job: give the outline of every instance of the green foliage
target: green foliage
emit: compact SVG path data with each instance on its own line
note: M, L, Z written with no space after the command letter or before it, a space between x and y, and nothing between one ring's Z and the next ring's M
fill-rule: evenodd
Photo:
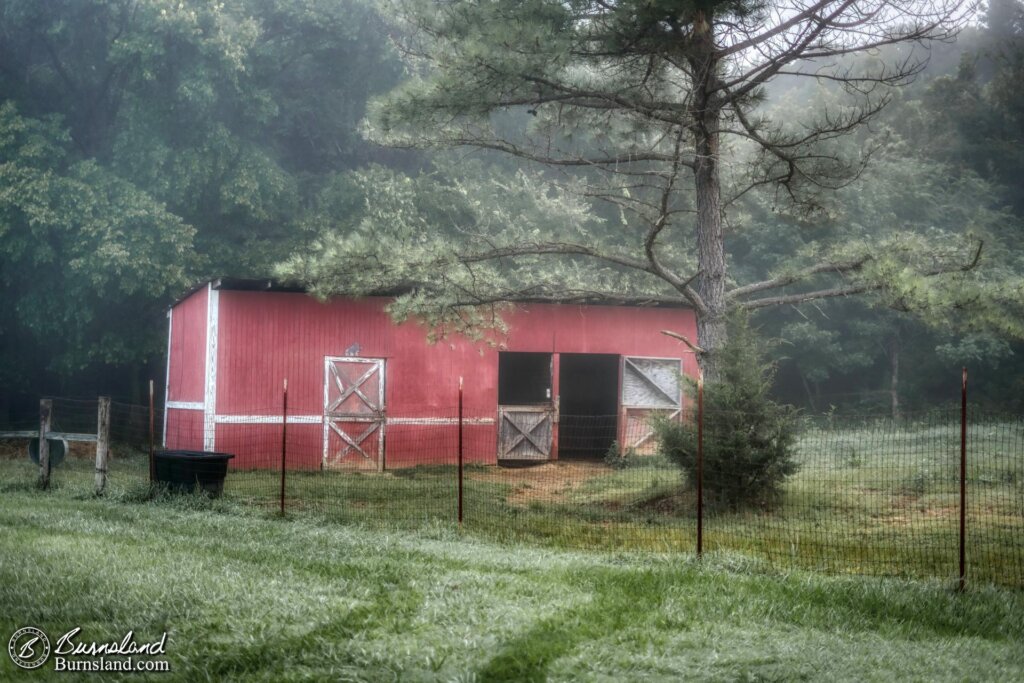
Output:
M838 297L795 307L765 309L757 319L769 335L782 339L778 392L786 399L822 411L832 404L859 411L890 410L893 352L901 367L895 392L905 409L951 399L961 366L968 365L985 384L985 395L1011 406L1019 392L1011 380L1021 373L990 373L1017 364L1024 332L1021 250L1022 217L1006 200L1006 189L991 176L952 161L947 152L957 135L946 132L942 104L928 96L937 81L924 78L918 87L892 105L880 130L862 140L885 139L862 178L832 195L826 213L812 217L781 210L771 195L750 192L733 210L732 271L739 280L755 280L798 270L826 258L870 258L855 279L882 287L874 297ZM936 260L951 256L967 264L981 240L984 245L977 268L937 278L925 276ZM775 107L826 106L829 94L811 91L774 99ZM809 289L827 288L825 279L808 281Z
M639 457L634 448L630 447L623 449L617 441L613 441L606 453L603 459L604 463L614 469L619 470L627 469L637 464Z
M320 220L318 237L275 270L280 277L308 283L315 294L325 297L340 293L350 295L397 294L389 309L396 320L404 320L414 316L426 324L431 338L457 332L479 339L504 328L500 315L507 300L531 299L584 300L598 293L617 292L639 299L667 294L665 285L630 268L596 267L592 262L570 256L553 262L542 255L503 259L482 256L500 250L511 254L526 246L549 241L608 246L610 252L629 258L623 237L592 212L592 205L570 187L551 185L541 173L522 170L513 172L479 162L436 159L437 172L413 177L381 167L371 167L345 178L353 183L322 197L327 208L337 201L350 208L353 197L362 197L361 206L344 221Z
M305 243L325 213L321 200L345 173L370 161L375 152L357 130L368 96L393 86L402 71L373 6L361 0L132 1L118 0L10 0L0 12L0 270L4 288L0 327L0 382L7 391L94 393L91 377L124 394L132 371L161 356L166 336L164 308L190 284L211 275L266 276L274 264Z
M0 253L4 254L0 278L6 295L0 303L0 340L6 358L15 358L26 351L47 353L51 369L70 374L92 363L140 362L158 349L150 324L160 324L160 315L153 302L167 299L188 285L194 260L192 248L193 229L144 192L92 161L73 161L68 135L54 118L35 120L21 116L11 103L0 105L0 226ZM0 369L3 382L28 383L32 378L21 374L26 368L16 363L4 363ZM139 324L129 326L121 324L126 316Z
M710 502L734 508L768 504L779 494L781 484L798 469L795 459L796 413L793 408L775 403L769 396L774 373L773 366L766 361L764 351L745 317L734 316L730 322L730 339L720 352L718 364L721 379L706 386L704 392L703 488ZM697 466L697 426L695 421L680 422L663 420L655 425L662 452L684 470L691 486L696 486Z
M864 39L866 9L854 10L843 37L816 38L845 48L806 72L798 63L770 77L800 46L772 61L770 40L748 56L773 63L744 87L746 58L726 57L720 68L731 77L720 93L748 90L722 117L722 205L705 214L695 210L699 181L685 170L676 178L671 160L692 161L693 102L699 93L700 41L695 39L708 15L714 43L744 42L783 10L762 2L629 1L603 4L542 2L490 3L393 0L388 3L399 41L408 49L409 79L370 105L365 131L375 141L402 148L470 147L547 168L510 192L487 191L488 179L459 174L430 191L484 202L490 215L472 207L460 217L458 235L420 206L417 226L407 207L374 202L381 213L362 223L364 249L328 236L299 264L294 259L278 272L312 283L320 295L366 292L362 281L388 282L409 293L393 308L399 318L415 313L429 324L468 331L494 323L495 298L573 299L617 294L635 303L646 297L686 301L702 312L705 331L725 308L772 306L803 293L811 303L770 315L773 332L788 341L789 371L812 402L831 384L861 379L858 390L878 391L891 371L891 350L903 343L935 360L937 347L966 332L1002 340L1024 338L1022 264L1012 247L1019 239L1020 218L1006 209L1004 190L980 169L969 170L927 151L943 144L939 112L923 106L921 85L904 98L890 77L917 56L897 39L898 27L924 17L903 4L884 10L882 49L857 51L846 42ZM694 263L702 254L692 239L707 214L727 217L727 293L710 308L688 293L682 282L718 297L703 281L720 264ZM593 218L583 233L521 211L523 191L558 197L563 210L573 201ZM900 109L875 131L859 125L891 99ZM729 288L779 277L791 284L732 295ZM955 49L937 43L944 69L957 61ZM992 129L1004 137L1017 134L1006 116ZM850 269L809 267L858 262ZM820 190L840 188L837 197L823 197ZM983 240L985 249L975 264L974 253ZM504 214L502 228L489 219ZM651 163L626 163L640 156ZM751 189L764 180L769 190Z

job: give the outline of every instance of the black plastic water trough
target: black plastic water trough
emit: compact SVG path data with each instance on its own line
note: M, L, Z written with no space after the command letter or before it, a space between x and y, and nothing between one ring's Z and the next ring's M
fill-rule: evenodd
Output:
M172 490L184 492L194 492L197 486L210 495L216 497L222 494L229 459L235 458L234 454L215 452L183 450L166 450L154 452L156 482L165 483Z

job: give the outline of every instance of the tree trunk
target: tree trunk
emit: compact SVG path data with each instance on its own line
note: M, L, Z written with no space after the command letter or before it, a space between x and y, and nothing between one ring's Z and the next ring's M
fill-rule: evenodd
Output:
M797 367L797 372L801 380L812 411L817 413L818 409L817 396L818 392L816 383L816 389L813 393L804 373Z
M698 316L698 342L706 352L700 358L701 367L708 381L716 381L718 377L716 352L727 342L725 286L726 282L726 263L722 225L719 165L720 125L721 110L714 100L714 87L718 65L714 54L713 29L702 13L698 12L694 25L695 40L697 45L691 64L694 75L693 91L696 114L694 129L696 222L695 233L697 249L699 276L697 280L697 290L707 309Z

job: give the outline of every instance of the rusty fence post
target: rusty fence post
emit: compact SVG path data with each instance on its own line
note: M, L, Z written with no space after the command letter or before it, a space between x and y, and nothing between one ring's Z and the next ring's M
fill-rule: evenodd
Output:
M154 382L151 378L149 381L149 480L151 485L155 479L155 429L154 406Z
M960 463L960 509L959 532L959 573L958 590L962 592L965 588L966 562L966 503L967 447L967 369L965 366L962 372Z
M281 454L280 496L280 513L283 517L285 513L286 481L286 455L287 433L288 397L288 381L286 378L283 383L282 429Z
M696 552L698 559L702 557L703 551L703 475L704 415L704 385L703 372L698 369L697 395L698 403L697 428L697 460L696 464L697 504L697 531Z
M52 418L52 401L49 399L40 399L39 426L39 447L38 451L39 459L39 487L45 490L49 488L51 472L47 436L51 430Z
M458 473L457 499L457 515L458 523L461 529L463 521L463 378L459 377L459 383L458 406Z

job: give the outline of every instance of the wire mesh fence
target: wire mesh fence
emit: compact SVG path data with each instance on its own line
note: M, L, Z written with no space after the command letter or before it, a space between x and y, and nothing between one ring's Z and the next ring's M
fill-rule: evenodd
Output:
M971 410L966 419L966 467L961 477L961 411L936 410L904 415L898 420L869 417L801 417L792 447L793 468L775 490L738 498L712 482L748 482L753 473L729 458L733 435L715 427L736 422L710 413L704 417L703 508L699 518L693 474L664 454L649 420L621 416L557 416L549 426L503 436L498 418L460 418L457 409L429 417L373 416L347 423L286 415L280 405L237 418L204 419L202 411L168 424L165 446L159 409L152 424L159 450L221 451L232 455L223 485L223 500L239 505L385 529L459 526L469 533L493 539L594 550L695 553L699 526L706 553L741 553L780 568L801 568L832 572L955 579L959 573L961 509L968 580L1024 587L1024 420ZM149 491L149 411L146 407L112 403L109 491ZM95 442L76 442L53 472L53 486L90 496L93 491ZM53 431L96 430L96 402L53 399ZM2 488L32 486L39 470L24 455L24 441L15 450L8 439L0 466ZM530 442L540 442L542 459L500 459L500 453L522 453L515 441ZM688 429L695 417L675 416ZM960 507L961 485L966 495L966 507Z
M77 495L94 495L96 491L96 453L100 427L98 420L100 399L49 398L49 424L47 432L51 456L51 484ZM110 493L123 494L133 490L141 496L149 481L150 409L146 406L109 401L109 459L104 489ZM0 486L7 488L35 487L39 481L39 466L30 460L30 451L36 452L40 427L40 416L38 412L34 414L21 413L10 417L0 428L0 461L4 466ZM160 415L154 415L154 430L157 435L162 425Z

